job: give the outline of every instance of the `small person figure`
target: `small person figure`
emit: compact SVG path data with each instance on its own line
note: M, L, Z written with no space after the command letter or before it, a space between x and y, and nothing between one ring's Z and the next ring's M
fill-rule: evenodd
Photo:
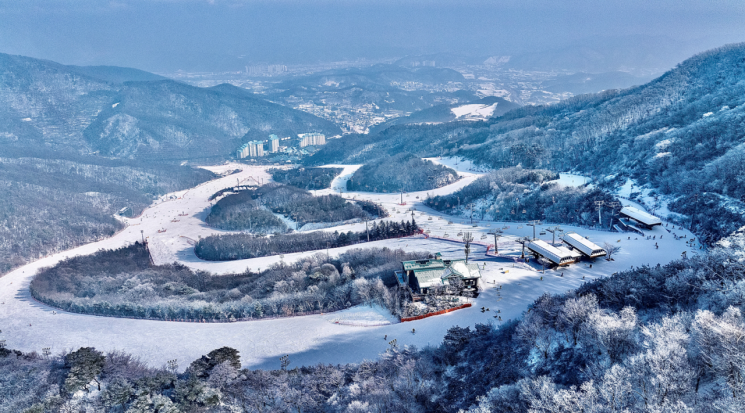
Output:
M387 335L384 335L384 340L387 340Z
M592 268L592 264L591 265L590 263L589 268Z
M412 334L415 334L415 329L412 329Z
M560 276L561 277L563 277L563 271Z

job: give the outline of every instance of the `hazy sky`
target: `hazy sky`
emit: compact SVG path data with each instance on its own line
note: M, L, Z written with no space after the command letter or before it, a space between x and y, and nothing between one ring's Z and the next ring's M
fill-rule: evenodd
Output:
M440 52L457 52L480 55L516 55L565 49L570 58L575 47L587 45L597 50L612 48L622 55L637 53L636 58L649 62L657 58L665 65L672 59L726 43L745 41L745 0L644 0L509 0L505 1L431 0L427 1L315 0L301 1L279 0L213 0L122 0L114 1L0 0L0 52L45 58L69 64L130 66L152 71L237 69L252 63L297 63L362 58L380 58Z

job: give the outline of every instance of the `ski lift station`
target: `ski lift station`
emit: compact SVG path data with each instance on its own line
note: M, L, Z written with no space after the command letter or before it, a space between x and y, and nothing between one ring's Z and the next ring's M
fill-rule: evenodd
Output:
M579 260L580 254L575 253L564 247L556 247L542 240L533 240L525 246L536 255L544 257L556 265L561 266L568 265Z
M620 215L636 222L647 228L651 228L662 223L660 218L654 216L646 212L641 210L634 207L627 206L620 210Z
M570 246L589 258L594 258L607 255L607 252L603 248L595 244L586 238L576 233L572 232L573 233L568 233L563 237L563 241Z

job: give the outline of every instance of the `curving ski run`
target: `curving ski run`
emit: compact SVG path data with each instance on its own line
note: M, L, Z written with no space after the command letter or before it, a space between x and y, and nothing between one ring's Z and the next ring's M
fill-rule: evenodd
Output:
M28 290L29 281L40 268L51 266L68 257L90 254L101 249L114 249L147 237L156 263L180 262L192 268L219 274L267 267L280 259L271 257L225 262L208 262L200 260L193 254L193 242L201 236L225 232L208 227L202 221L210 205L209 197L219 190L248 180L271 181L265 167L229 164L206 168L218 173L238 169L242 171L161 198L138 217L124 220L128 226L110 238L38 260L0 277L0 340L6 340L7 347L25 351L40 351L48 346L53 353L89 345L103 351L123 350L136 355L152 366L164 366L167 360L177 359L181 370L193 360L218 347L229 346L240 350L243 365L250 368L279 368L278 357L289 354L293 366L321 363L353 363L375 358L387 348L389 340L396 338L399 345L425 346L439 344L450 326L472 326L477 323L497 322L492 316L498 308L503 321L517 317L543 292L560 293L577 287L585 281L638 265L664 263L680 257L686 245L670 236L658 241L659 249L650 248L654 242L644 240L624 241L613 263L597 259L592 269L579 264L559 271L547 271L543 275L536 269L520 267L485 256L485 247L476 244L472 256L474 261L484 266L482 285L484 290L471 308L414 322L370 327L360 327L336 324L338 313L231 323L191 323L103 317L62 312L33 300ZM467 230L474 232L477 240L492 228L509 226L500 242L500 252L515 253L521 246L513 242L516 237L529 235L530 227L518 228L519 224L484 222L475 228L464 220L446 216L423 206L421 202L428 195L452 193L474 181L480 174L460 170L461 179L450 185L430 191L404 194L405 206L400 206L401 194L347 193L344 184L359 165L340 165L345 169L329 188L316 194L337 193L349 198L366 199L381 203L388 209L393 220L411 219L411 206L416 209L415 218L420 226L439 237ZM411 251L422 250L453 256L462 255L462 245L420 236L367 243L364 247L383 246ZM596 243L614 242L622 236L617 233L594 231L564 226L587 235ZM329 228L325 230L363 230L364 222ZM285 254L284 260L290 262L315 252ZM330 249L329 254L333 255L358 246ZM664 229L658 227L648 234L667 234ZM491 307L492 313L481 313L480 306ZM449 226L447 219L456 221ZM681 230L680 235L691 234Z

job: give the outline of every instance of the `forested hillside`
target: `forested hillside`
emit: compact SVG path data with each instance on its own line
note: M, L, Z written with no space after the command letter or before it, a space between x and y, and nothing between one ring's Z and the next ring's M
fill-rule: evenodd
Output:
M545 168L557 171L579 171L602 179L602 185L619 186L630 178L675 202L670 207L675 211L697 215L692 221L695 231L709 244L745 224L740 214L745 208L745 171L740 167L745 138L745 44L736 44L709 51L690 58L662 76L642 86L624 90L611 90L599 94L578 96L551 106L522 107L488 122L394 126L367 138L353 136L332 142L311 158L308 163L366 161L403 152L410 152L418 156L457 154L492 167L520 166L527 168ZM704 215L723 216L725 221L711 222ZM706 209L701 200L707 199Z
M126 216L136 216L159 195L196 185L214 177L210 171L183 166L162 165L144 166L134 163L109 160L68 154L38 152L36 157L22 157L10 150L6 155L14 155L18 157L0 157L0 274L36 258L109 236L122 227L121 223L114 218L114 214L127 207Z
M274 181L307 190L316 190L329 188L333 180L342 172L343 168L304 168L285 169L273 169L266 171L271 174Z
M123 208L136 215L158 195L196 185L215 176L211 172L179 165L185 159L222 159L232 154L242 140L255 136L265 137L269 132L289 134L312 131L339 133L337 126L313 116L268 102L242 90L227 86L203 89L180 84L150 73L128 68L67 66L44 60L0 54L0 274L37 257L109 236L121 227L113 214Z
M565 187L553 181L559 179L559 174L546 170L531 170L517 167L500 169L491 172L458 191L448 195L431 197L425 200L425 204L436 210L454 214L460 214L478 219L489 219L495 221L521 221L539 220L546 223L585 225L598 225L598 216L595 201L613 202L618 200L607 192L594 187ZM606 208L602 213L606 227L610 226L611 220L620 210L620 201L617 208Z
M211 209L206 221L209 225L226 230L246 230L250 232L264 234L284 231L288 227L271 212L281 214L297 223L298 227L311 223L332 223L369 217L374 218L387 216L385 209L369 201L349 201L337 195L324 195L314 196L309 192L296 187L274 183L270 183L256 189L228 195L217 202Z
M352 191L383 192L418 191L432 189L444 186L456 181L458 177L456 172L451 169L417 157L409 153L402 153L394 156L384 157L366 164L359 168L347 182L347 190Z
M227 85L205 88L193 87L138 70L125 68L66 66L48 61L0 53L0 145L31 150L43 147L87 153L97 152L107 156L163 161L214 157L221 159L232 154L242 141L258 138L264 139L271 133L290 135L306 132L321 132L330 135L340 133L340 129L332 123L309 114L274 104L242 89Z

